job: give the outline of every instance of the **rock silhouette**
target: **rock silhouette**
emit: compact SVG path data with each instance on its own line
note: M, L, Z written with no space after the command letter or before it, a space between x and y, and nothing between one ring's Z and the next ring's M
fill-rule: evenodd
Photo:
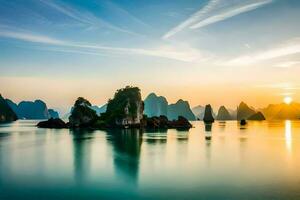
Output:
M170 104L168 107L168 119L171 120L175 120L180 116L181 116L189 120L194 120L196 119L192 111L188 102L189 101L184 101L180 99L174 104Z
M248 105L243 102L241 102L238 107L237 110L237 120L248 119L248 118L256 113L254 109L250 108Z
M144 114L148 116L149 117L159 116L164 115L162 116L167 116L168 108L168 103L165 97L161 96L157 96L155 93L151 93L145 98L144 103Z
M258 112L254 114L249 117L248 120L253 120L260 121L265 120L265 119L264 115L260 112Z
M209 104L205 106L205 109L203 121L206 123L213 123L214 121L214 119L212 113L212 108L210 104Z
M40 122L36 125L40 128L54 128L59 129L64 128L68 128L68 126L65 122L58 118L50 118L49 120Z
M219 120L232 120L232 117L229 112L225 107L226 106L221 106L218 111L218 113L216 119Z

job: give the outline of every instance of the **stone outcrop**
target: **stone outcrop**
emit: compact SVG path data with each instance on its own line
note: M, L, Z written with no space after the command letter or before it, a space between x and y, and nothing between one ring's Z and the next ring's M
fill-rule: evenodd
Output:
M232 120L232 117L229 112L225 107L226 106L221 106L218 111L218 113L216 119L219 120Z
M165 97L161 96L157 96L155 93L151 93L145 98L144 103L144 114L148 116L149 117L160 116L162 115L167 116L168 108L168 103Z
M248 105L243 102L241 102L238 107L237 110L237 120L241 120L243 119L247 120L248 118L256 113L256 111L248 106Z
M154 116L156 117L147 118L143 119L143 127L147 129L168 129L172 128L177 129L187 129L192 128L192 124L185 118L181 116L179 116L177 120L173 120L171 121L165 116L160 116L158 117Z
M1 96L1 93L0 96L0 123L6 122L10 122L14 121L18 119L16 114L8 104L5 99Z
M214 118L212 114L212 108L210 104L209 104L205 106L205 110L203 120L205 123L212 123L214 122Z
M265 119L264 115L260 112L258 112L254 114L249 117L248 120L261 121L265 120Z
M115 93L114 98L108 101L106 113L102 116L104 117L106 121L108 126L113 126L111 127L118 126L126 126L124 127L131 126L136 126L140 125L141 121L143 118L143 114L144 106L143 102L141 98L140 89L136 87L132 87L128 86L127 87L120 89Z
M65 123L65 122L58 118L50 118L49 120L40 122L37 125L37 127L42 128L52 128L57 129L68 128L68 124Z
M180 99L174 104L170 104L168 107L168 114L167 116L169 120L175 120L180 116L181 116L187 119L193 121L191 120L196 120L195 116L192 111L188 102L189 101L184 101Z
M91 106L90 102L82 97L79 97L76 101L73 107L71 114L69 118L70 127L81 127L79 128L85 127L89 127L91 126L97 121L98 117L95 110L94 110L89 107Z

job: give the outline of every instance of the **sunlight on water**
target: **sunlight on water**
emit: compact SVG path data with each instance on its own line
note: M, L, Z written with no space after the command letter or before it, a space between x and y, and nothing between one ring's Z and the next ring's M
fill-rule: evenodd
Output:
M300 199L300 121L249 122L246 126L240 126L237 121L216 122L211 125L205 125L201 122L192 122L194 127L188 131L178 131L173 129L154 132L135 130L122 130L98 131L39 129L35 127L36 121L20 121L10 124L0 124L0 199L51 199L144 199L246 199L294 199Z
M285 137L287 150L290 152L292 151L292 127L291 122L290 120L286 120L285 123Z

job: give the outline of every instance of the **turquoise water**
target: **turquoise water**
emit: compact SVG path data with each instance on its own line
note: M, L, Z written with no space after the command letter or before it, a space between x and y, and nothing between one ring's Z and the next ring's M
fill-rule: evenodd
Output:
M130 199L295 199L300 199L300 121L252 122L245 127L241 127L234 121L213 123L212 127L205 127L202 122L193 122L195 128L185 131L168 130L167 132L141 132L137 130L115 131L80 131L39 129L35 127L36 121L18 121L14 123L0 125L0 199Z

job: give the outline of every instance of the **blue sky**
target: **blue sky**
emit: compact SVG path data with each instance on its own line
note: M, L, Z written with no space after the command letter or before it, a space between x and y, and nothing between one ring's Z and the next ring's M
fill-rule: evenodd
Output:
M290 95L296 100L300 100L297 92L299 83L297 74L300 66L300 32L299 28L300 10L300 2L295 0L98 0L0 0L0 90L5 96L16 100L42 98L53 107L63 109L72 103L77 96L85 96L95 104L102 104L113 94L116 89L127 84L141 86L144 96L153 91L165 96L172 101L181 98L189 100L192 105L210 103L214 105L227 104L233 107L240 99L259 106L267 103L280 101L283 96ZM225 98L221 103L217 95L225 93L223 86L232 90L224 89L231 98ZM209 86L214 91L206 92ZM249 92L245 98L244 90Z

